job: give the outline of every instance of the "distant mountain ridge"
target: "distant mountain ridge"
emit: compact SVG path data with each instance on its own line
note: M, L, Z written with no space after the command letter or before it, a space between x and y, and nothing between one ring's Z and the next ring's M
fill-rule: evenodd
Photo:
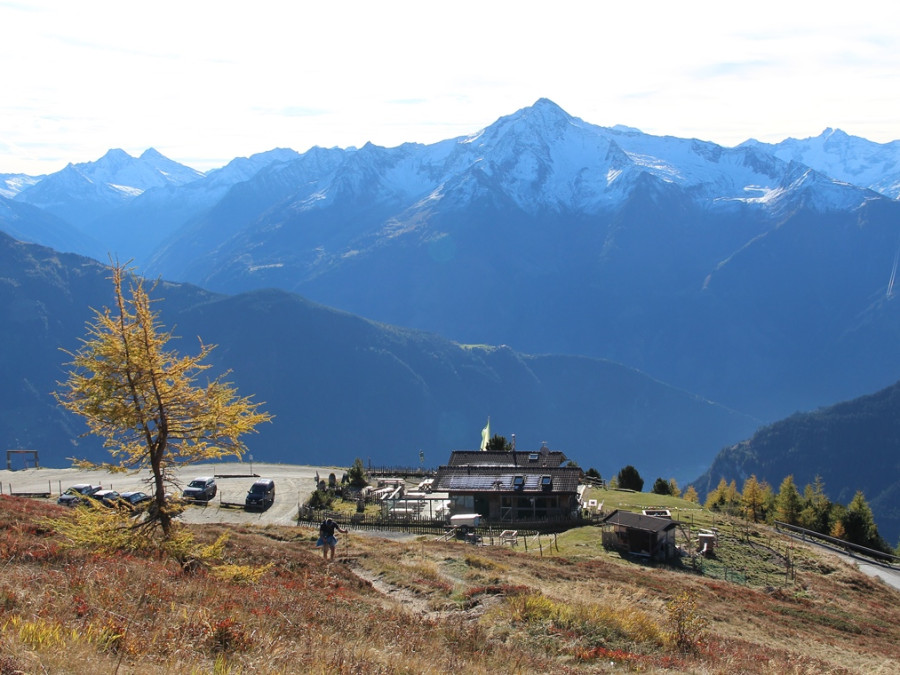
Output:
M216 372L232 369L229 378L243 395L253 395L276 419L246 439L258 461L310 464L329 462L349 466L356 456L390 465L418 465L420 449L434 467L444 460L451 449L474 448L487 415L498 433L516 434L520 448L539 448L542 440L610 476L623 461L643 463L683 481L702 470L716 448L742 437L758 424L755 420L659 382L617 363L581 357L524 355L506 347L462 346L434 335L379 324L321 306L280 290L263 290L232 296L217 295L186 284L161 283L153 294L163 323L181 337L169 346L185 354L197 349L196 337L217 346L210 361ZM106 268L93 260L16 241L0 233L0 263L5 271L0 284L0 339L5 346L0 355L0 435L10 447L38 448L43 465L65 465L67 457L107 458L96 438L79 438L85 426L58 406L50 394L65 375L66 350L78 349L91 309L111 305L112 293Z
M114 149L95 162L70 164L62 171L42 177L3 176L3 196L38 206L71 223L99 242L94 258L105 259L111 253L146 264L157 245L166 247L153 256L155 271L166 276L202 281L167 259L166 250L179 249L184 241L175 242L197 218L212 218L208 213L231 187L252 179L262 171L304 157L305 170L295 177L297 182L276 197L292 201L289 208L303 211L343 202L343 208L366 198L385 205L393 199L394 211L386 216L388 223L415 219L415 212L457 199L462 205L482 193L500 192L514 206L530 214L553 212L582 216L621 204L645 175L682 187L693 200L702 199L709 209L735 202L764 203L789 193L799 170L789 169L791 161L806 160L806 166L843 180L852 174L870 181L855 183L896 195L889 172L900 156L900 143L880 145L827 129L820 138L769 145L750 140L732 150L703 141L649 136L629 127L600 128L571 116L549 100L541 99L532 106L505 117L478 133L426 146L408 144L391 149L372 147L345 150L313 148L302 156L293 150L278 149L234 161L205 175L165 158L152 148L136 158ZM834 198L852 206L865 198L850 189ZM45 237L32 240L59 248L60 242ZM270 268L278 262L250 263L250 269ZM333 160L313 171L316 159L326 156ZM277 198L252 215L255 219L278 202ZM203 240L200 247L223 243Z
M838 129L827 128L819 136L805 139L788 139L771 145L750 139L741 145L762 149L783 160L799 162L835 179L870 189L894 199L900 198L900 139L882 144L851 136Z
M0 197L8 199L12 199L16 195L26 188L39 182L45 177L43 176L30 176L23 174L4 174L0 176Z
M369 145L355 151L313 150L294 160L273 165L232 188L220 203L195 219L152 255L147 271L227 293L270 287L283 288L359 315L434 332L465 342L504 343L532 353L574 353L615 359L707 397L767 419L885 386L900 370L900 359L885 350L897 327L896 307L871 300L885 291L898 242L895 232L898 204L866 188L834 180L799 163L784 161L756 146L729 149L693 140L653 137L631 130L598 128L570 115L543 99L473 135L426 146L407 144L390 150ZM841 343L884 339L877 349L890 360L877 368L847 374L845 362L832 372L793 358L794 349L807 350L812 359L853 360ZM821 268L811 250L853 282L844 287L827 280L814 286L803 264ZM735 368L733 354L749 348L758 364L747 381ZM771 325L771 304L790 306L796 319L786 325ZM717 343L697 350L724 330L738 337L740 345ZM777 270L766 251L774 240L787 244L776 251ZM746 291L756 285L766 293L765 305ZM826 320L827 331L807 331L804 326ZM842 310L837 315L814 316L830 305ZM790 285L769 290L772 275ZM780 341L767 337L786 330Z
M787 139L779 144L765 144L751 139L733 149L697 140L650 136L628 126L598 127L571 116L547 98L502 119L479 133L426 146L412 144L376 151L384 158L400 150L406 156L427 154L425 176L410 180L416 169L391 181L408 197L420 196L446 184L446 176L484 159L477 155L486 148L491 155L506 157L489 170L495 175L506 174L509 192L522 208L564 208L588 213L601 204L622 199L618 187L626 190L635 176L645 172L689 188L701 187L713 200L760 200L779 189L777 182L783 171L773 159L800 163L830 177L895 198L900 190L900 141L880 145L827 128L818 138ZM151 147L137 159L116 148L94 162L71 164L58 173L35 177L13 174L1 176L4 187L0 195L42 207L82 226L155 188L183 186L198 181L208 190L249 180L268 165L301 157L294 150L278 149L234 160L226 166L204 174L168 159ZM515 185L517 175L528 179L533 168L540 167L543 190L536 195L532 186ZM347 158L359 151L353 148L338 151ZM86 214L74 207L92 203Z
M137 159L118 149L112 149L97 161L69 165L59 172L49 175L20 191L14 199L37 206L80 227L84 226L107 211L131 200L150 188L168 185L183 185L201 177L202 173L170 160L151 148L145 152Z
M82 232L68 222L52 214L37 207L0 196L0 229L13 237L22 241L38 240L54 242L58 249L88 255L98 250L101 246L96 240Z
M814 483L817 476L823 479L825 490L832 500L845 505L849 504L857 490L862 490L876 517L879 532L893 547L900 539L900 381L878 392L811 412L796 414L758 430L747 440L724 449L717 455L710 468L694 483L702 494L712 491L721 479L736 481L740 491L745 479L752 475L769 483L776 492L783 478L791 474L799 490Z
M855 396L888 385L900 372L900 361L890 344L898 335L897 311L887 289L900 240L895 232L898 203L869 188L889 185L897 144L878 145L837 132L775 147L751 141L732 149L696 140L651 136L626 127L602 128L575 117L543 98L473 134L428 145L406 144L393 148L274 150L234 161L195 180L171 168L161 171L155 152L127 162L120 150L91 165L73 165L15 194L15 201L41 202L55 184L56 213L66 212L85 236L78 251L106 261L109 255L132 260L148 275L193 283L226 294L275 286L370 319L438 333L458 341L506 344L530 353L568 353L615 359L680 387L765 419ZM52 228L30 228L20 219L8 230L62 250L73 250L72 239ZM143 164L130 185L117 166ZM847 183L849 174L865 178L864 186ZM155 186L138 179L150 175Z

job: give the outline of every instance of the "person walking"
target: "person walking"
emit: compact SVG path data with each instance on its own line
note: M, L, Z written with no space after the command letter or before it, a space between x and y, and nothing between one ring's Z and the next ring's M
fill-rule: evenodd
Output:
M335 530L341 533L347 534L348 530L341 528L334 520L329 517L324 520L320 525L319 536L316 546L323 548L323 557L325 561L329 561L329 551L330 553L330 559L334 560L335 551L338 540L334 534Z

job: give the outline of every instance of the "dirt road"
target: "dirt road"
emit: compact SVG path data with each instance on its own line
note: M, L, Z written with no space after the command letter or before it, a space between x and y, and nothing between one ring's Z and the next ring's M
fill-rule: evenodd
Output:
M830 544L809 538L803 539L797 535L789 535L798 540L832 554L843 561L856 567L866 575L878 578L894 588L900 591L900 567L880 562L858 555L852 554L846 550L840 549Z

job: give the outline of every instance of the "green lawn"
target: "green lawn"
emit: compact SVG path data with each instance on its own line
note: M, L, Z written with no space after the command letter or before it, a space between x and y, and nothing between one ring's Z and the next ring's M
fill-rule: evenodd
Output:
M595 488L586 489L583 497L586 504L592 498L603 504L603 512L607 514L618 508L639 513L644 509L661 508L668 509L674 521L681 524L676 539L680 547L696 546L698 530L715 528L718 532L718 547L712 557L692 561L688 558L681 559L680 568L701 571L703 575L756 586L779 585L786 583L785 564L792 542L763 524L758 525L710 511L697 504L679 498L648 493ZM570 530L556 536L551 550L549 543L553 539L543 536L543 554L571 557L606 557L619 560L626 564L645 563L624 558L618 552L605 550L602 545L600 527L589 526ZM530 544L529 553L537 548Z
M605 513L609 513L616 509L632 511L639 513L644 509L662 508L670 510L673 519L695 527L706 528L716 526L716 522L722 520L719 516L705 509L701 505L676 497L642 492L588 487L583 494L583 500L586 504L591 499L595 499Z

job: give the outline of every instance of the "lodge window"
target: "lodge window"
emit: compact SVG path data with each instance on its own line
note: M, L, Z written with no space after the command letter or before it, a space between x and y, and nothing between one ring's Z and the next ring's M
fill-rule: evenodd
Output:
M542 520L557 515L559 504L558 497L520 497L514 500L513 504L514 506L516 519L521 520Z
M452 511L455 513L469 513L473 512L475 507L474 502L474 495L455 495L451 497L452 507Z

